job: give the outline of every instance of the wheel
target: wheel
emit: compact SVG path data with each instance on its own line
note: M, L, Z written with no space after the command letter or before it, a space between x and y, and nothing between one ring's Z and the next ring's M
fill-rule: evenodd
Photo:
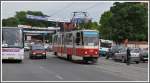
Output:
M67 60L71 61L72 60L72 56L71 55L67 55Z
M18 63L22 63L22 60L17 60Z
M43 56L43 60L44 59L48 58L45 56L47 55Z
M33 56L29 56L30 59L33 59Z
M139 61L136 61L136 64L139 64Z
M57 56L57 52L53 52L55 53L53 54Z

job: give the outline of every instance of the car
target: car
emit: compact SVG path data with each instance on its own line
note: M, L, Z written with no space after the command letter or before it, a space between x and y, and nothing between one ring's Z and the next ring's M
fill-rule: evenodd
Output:
M144 62L147 61L148 61L148 50L147 49L143 49L140 54L140 60Z
M125 49L125 47L121 45L115 45L113 46L109 49L108 48L108 52L106 54L106 59L113 58L114 58L114 54L118 52L120 51L118 50Z
M114 60L117 61L115 60L120 60L124 63L128 62L127 61L127 49L122 49L120 50L118 51L120 52L115 53L113 57ZM140 50L138 49L131 49L130 52L131 56L130 57L130 61L132 62L136 62L138 64L140 61Z
M29 53L29 58L31 59L39 57L45 59L46 59L46 50L42 44L34 44L36 45L32 45Z
M104 48L100 47L99 52L100 56L106 56L107 53L109 48Z

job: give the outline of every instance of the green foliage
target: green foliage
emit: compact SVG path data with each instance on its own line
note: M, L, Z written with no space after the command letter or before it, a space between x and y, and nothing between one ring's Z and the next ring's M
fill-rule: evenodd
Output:
M26 16L27 14L31 15L40 16L47 16L42 13L43 12L37 11L20 11L15 13L17 14L13 17L7 19L3 19L2 23L4 27L5 26L12 26L17 27L19 24L24 25L29 25L35 27L42 27L55 26L55 23L54 22L50 22L46 21L38 20L27 19Z
M3 21L2 22L4 23L2 23L4 27L5 26L10 26L15 27L18 23L17 19L13 17L7 19L3 19Z
M87 29L98 30L98 26L97 22L90 22L86 23L82 23L79 25L79 29Z
M147 3L131 2L133 3L129 2L122 3L116 2L118 3L113 3L115 4L111 7L110 11L104 12L102 16L101 17L100 23L101 25L100 32L101 32L103 36L102 37L106 39L110 39L115 41L117 42L121 42L126 39L133 40L148 40L148 9Z

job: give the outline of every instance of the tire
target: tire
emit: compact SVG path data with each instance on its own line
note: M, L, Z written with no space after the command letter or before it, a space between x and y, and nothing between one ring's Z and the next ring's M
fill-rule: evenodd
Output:
M139 64L139 61L136 61L136 64Z
M22 63L22 60L17 60L17 63Z
M57 52L53 52L55 53L53 54L57 56Z
M45 56L47 55L43 56L43 60L44 59L48 58Z
M72 60L72 56L71 55L67 55L67 60L71 61Z

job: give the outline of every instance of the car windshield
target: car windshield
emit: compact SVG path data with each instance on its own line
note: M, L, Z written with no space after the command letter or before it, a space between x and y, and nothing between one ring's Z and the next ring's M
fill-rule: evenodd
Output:
M45 49L44 46L40 45L34 45L33 47L32 45L32 50L44 50Z
M22 33L21 29L17 28L3 28L2 31L2 47L23 47L23 42Z
M101 42L101 47L111 48L109 47L111 47L111 43L107 43Z
M138 49L131 49L131 52L135 53L139 53L141 51Z

